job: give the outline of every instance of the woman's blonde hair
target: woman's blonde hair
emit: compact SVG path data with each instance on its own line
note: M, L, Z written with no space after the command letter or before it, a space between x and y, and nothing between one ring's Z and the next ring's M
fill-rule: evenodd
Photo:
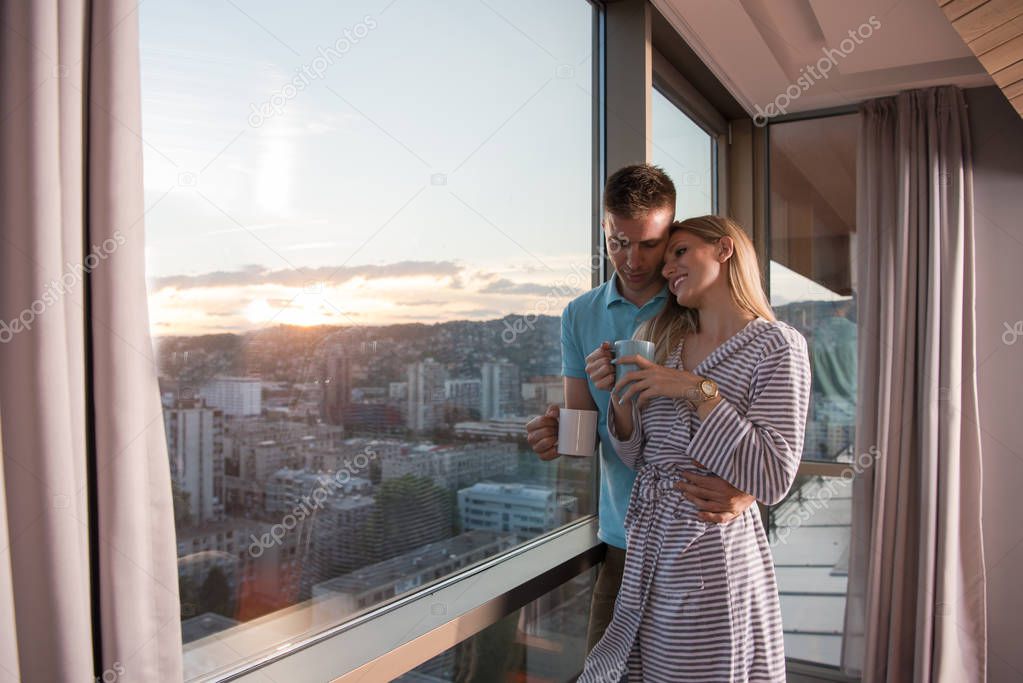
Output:
M685 230L709 243L715 242L726 236L732 239L735 248L728 260L727 281L733 300L738 307L754 315L772 321L776 319L765 293L753 243L739 224L726 217L715 215L706 215L672 223L669 233L669 238L677 232ZM699 314L697 309L683 307L670 292L665 305L659 314L642 324L636 331L634 338L655 342L655 362L663 364L685 334L699 331Z

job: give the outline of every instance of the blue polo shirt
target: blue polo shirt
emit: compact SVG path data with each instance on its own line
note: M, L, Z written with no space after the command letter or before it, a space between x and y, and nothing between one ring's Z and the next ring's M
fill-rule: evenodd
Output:
M656 315L666 301L667 287L663 289L640 308L622 297L617 286L618 278L615 273L610 280L569 302L561 317L562 373L566 377L587 379L591 395L600 413L598 427L601 444L599 507L599 539L624 550L626 546L624 519L635 475L619 458L609 440L607 422L610 393L596 388L585 373L585 358L603 342L630 338L639 324Z

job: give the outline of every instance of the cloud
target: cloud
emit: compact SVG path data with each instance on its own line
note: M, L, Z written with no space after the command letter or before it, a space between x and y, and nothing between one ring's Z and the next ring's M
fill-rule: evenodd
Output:
M461 310L456 313L457 316L467 316L475 318L486 317L491 317L496 318L508 315L508 312L504 312L493 309L477 308L478 309Z
M325 266L313 268L282 269L274 270L258 265L249 265L234 271L217 271L191 275L176 275L153 278L151 290L156 291L169 288L182 289L250 286L271 284L294 287L303 287L319 283L326 283L330 286L336 286L354 278L375 279L429 276L438 277L457 277L462 268L453 262L403 261L385 265L366 265L346 267Z
M439 300L418 300L414 301L398 301L394 303L399 306L441 306L446 304L447 302Z
M542 285L534 283L516 283L506 278L502 278L481 289L480 293L490 294L544 296L554 294L560 296L574 296L582 292L576 288L553 285Z

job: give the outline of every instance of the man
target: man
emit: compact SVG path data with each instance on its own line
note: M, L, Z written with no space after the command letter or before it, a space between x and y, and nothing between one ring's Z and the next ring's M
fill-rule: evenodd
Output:
M601 451L598 536L608 547L593 591L587 636L588 651L599 641L610 620L622 578L626 545L624 518L635 475L619 460L608 439L607 416L609 393L614 381L611 346L615 340L630 338L639 324L658 313L668 294L661 272L669 228L673 220L677 194L671 180L660 168L646 164L623 167L610 177L605 185L603 226L608 254L615 272L610 280L570 302L562 315L563 382L566 408L598 410ZM678 485L711 522L726 523L753 504L754 499L718 478L692 476L693 483ZM558 406L550 405L544 415L533 419L526 426L528 443L543 461L557 458Z

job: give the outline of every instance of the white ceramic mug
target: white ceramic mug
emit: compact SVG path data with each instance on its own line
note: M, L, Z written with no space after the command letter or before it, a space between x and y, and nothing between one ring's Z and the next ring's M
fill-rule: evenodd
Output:
M595 452L597 436L598 411L559 408L558 454L577 456L593 456Z

